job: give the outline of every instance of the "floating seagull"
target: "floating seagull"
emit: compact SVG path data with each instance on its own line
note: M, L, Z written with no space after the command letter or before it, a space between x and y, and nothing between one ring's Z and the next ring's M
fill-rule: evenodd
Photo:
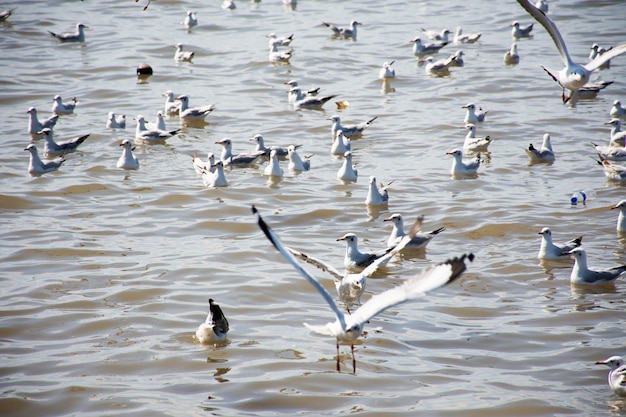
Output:
M610 387L614 393L621 397L626 397L626 368L624 359L619 356L613 356L602 361L598 361L595 363L605 365L611 368L608 375L608 382Z
M75 97L72 99L73 103L63 103L61 95L56 95L53 100L52 113L60 115L65 114L69 114L73 113L76 105L77 101Z
M256 143L255 152L264 152L268 157L271 151L276 151L276 155L277 155L279 159L286 159L288 155L288 149L284 147L278 146L272 146L266 147L264 143L264 139L262 135L257 134L249 140ZM296 149L301 147L301 145L293 145Z
M438 75L440 76L449 74L449 67L454 60L454 56L449 57L444 59L436 60L436 62L432 56L428 56L428 57L420 61L421 62L425 63L424 71L428 74Z
M259 161L262 156L266 155L266 151L261 151L253 153L248 153L232 154L232 142L230 138L226 138L219 141L214 142L217 144L222 145L223 148L221 153L220 160L223 162L224 166L248 166L253 164Z
M611 207L611 210L618 209L619 211L617 223L617 227L616 228L618 232L626 232L626 200L621 200L619 203Z
M296 97L293 103L296 108L305 109L321 109L324 104L335 97L336 95L325 96L320 98L313 96L307 96L302 93L300 87L294 87L289 91Z
M383 66L380 70L379 73L379 79L384 79L382 80L395 78L395 71L392 67L392 66L395 61L390 61L392 62L384 62Z
M483 111L481 107L477 113L476 109L476 105L473 103L469 103L461 107L466 109L466 114L464 120L464 124L474 124L478 122L483 122L488 111Z
M611 118L625 118L626 116L626 108L622 107L621 103L619 100L615 100L610 110L609 114Z
M195 151L192 157L192 164L197 174L200 175L205 171L214 172L214 168L211 167L215 164L215 157L212 152L208 152L206 162L199 157Z
M481 37L482 33L468 34L470 35L464 34L462 33L462 29L461 27L457 27L455 33L454 39L453 40L455 44L464 43L474 43Z
M212 112L216 107L215 103L208 106L199 107L195 108L189 108L189 97L186 95L181 95L175 98L180 102L180 107L179 116L181 121L198 120L204 120L206 116Z
M196 331L195 335L199 342L203 344L210 344L226 340L229 329L229 323L219 305L215 303L213 299L209 299L209 311L205 322L200 325Z
M287 62L291 59L292 55L292 50L286 51L278 51L278 43L274 41L270 40L269 47L269 57L268 55L269 62Z
M308 171L310 168L310 156L305 156L304 161L297 152L295 145L288 145L288 158L289 160L288 169L294 171Z
M455 150L445 153L454 157L454 158L451 170L451 175L465 175L476 174L478 169L480 165L480 154L477 154L476 158L470 162L463 162L463 152L459 149L455 149Z
M463 67L464 65L464 61L463 57L464 53L462 50L458 50L453 54L447 58L451 61L450 62L449 66L458 67Z
M180 108L181 102L175 100L174 94L171 90L167 90L161 95L167 98L166 99L164 107L164 112L167 114L177 114L180 112Z
M192 27L197 25L198 23L196 13L197 15L197 12L187 11L186 17L185 18L183 22L181 22L187 29L191 29Z
M617 165L606 159L601 161L597 161L603 168L605 176L611 180L620 181L626 181L626 166ZM619 149L626 149L624 148L616 148Z
M85 29L89 27L81 23L76 24L76 33L65 33L59 34L49 31L50 35L56 38L62 42L85 42L84 28Z
M527 26L524 27L519 24L519 22L515 21L513 23L509 25L512 29L511 32L511 36L516 39L518 39L524 37L530 37L534 24L532 23Z
M334 35L346 38L357 38L357 26L363 24L355 20L352 20L349 28L339 27L329 23L323 22L324 25L328 27L333 31Z
M575 284L583 285L604 284L611 283L626 271L626 265L619 266L601 270L589 269L587 265L587 258L585 250L581 247L577 247L565 253L572 255L575 261L570 277L570 283Z
M365 325L371 319L385 310L400 303L422 297L427 293L452 282L460 276L466 268L465 259L472 261L474 257L473 254L466 254L431 267L417 275L410 278L400 285L378 294L373 297L351 314L345 314L339 310L332 297L318 281L299 265L297 261L282 244L278 238L264 221L253 205L252 210L257 217L257 223L266 236L277 250L320 293L335 314L336 321L322 326L312 326L305 323L306 327L317 333L335 337L337 345L337 370L340 371L339 358L339 344L350 345L352 353L353 372L356 372L356 361L354 355L354 343L362 333Z
M602 146L591 142L602 162L606 160L613 161L626 161L626 147L610 146Z
M58 120L59 116L60 115L54 114L50 117L42 122L39 121L37 115L37 111L35 107L30 107L27 112L29 115L28 129L28 133L32 135L36 135L45 128L53 129L53 128Z
M612 49L612 47L606 48L601 47L596 43L595 43L591 45L589 59L591 61L607 52L607 51ZM598 67L598 69L606 69L610 68L610 60L608 60Z
M223 9L231 10L236 9L236 5L234 1L235 0L224 0L221 6L222 10Z
M428 54L436 53L445 46L450 43L449 41L437 42L433 43L423 44L420 37L414 37L410 42L414 44L413 47L413 51L414 55L418 56Z
M37 149L34 144L29 144L24 150L30 152L30 158L28 171L31 176L39 176L46 173L58 170L65 160L63 157L58 158L54 160L44 163L41 159L38 154Z
M518 52L517 45L516 43L512 43L510 50L505 53L504 56L504 63L508 65L511 65L518 64L520 60L520 56Z
M352 125L342 125L341 122L340 116L334 115L327 119L328 120L332 121L331 132L332 137L335 137L338 130L342 130L342 131L345 136L350 138L360 136L366 128L367 128L376 120L378 116L376 116L364 122L358 124Z
M388 218L384 219L385 222L392 222L393 228L387 242L387 248L396 248L407 234L405 234L403 227L403 218L401 214L395 213ZM425 248L432 239L438 234L445 230L445 226L429 232L424 232L418 231L407 243L406 247L416 249L421 248Z
M194 56L195 52L191 51L184 51L183 48L184 48L182 43L177 43L175 46L176 50L177 49L175 53L174 58L176 61L182 61L191 62L191 61Z
M206 170L202 172L202 176L205 186L213 188L218 187L227 187L228 183L224 173L224 164L222 161L218 161L211 165L210 170Z
M357 181L358 172L355 166L352 162L352 155L351 151L348 151L343 154L344 160L342 164L337 173L337 177L341 180L346 181L350 181L354 182Z
M124 147L122 154L118 160L116 166L121 169L130 170L135 170L139 168L140 164L138 158L133 154L134 148L129 140L126 139L118 145Z
M108 115L107 123L106 124L106 128L119 129L125 129L126 125L126 117L125 115L121 115L118 120L114 112L109 112Z
M535 148L532 143L529 145L528 149L525 149L531 163L552 162L555 160L555 154L552 148L550 140L550 136L547 132L543 136L543 141L539 150Z
M137 123L135 134L135 138L140 140L147 141L162 141L167 139L178 133L181 129L169 130L171 131L164 130L152 129L148 129L146 126L144 117L142 115L138 115L135 119Z
M270 150L270 159L268 165L264 169L263 174L267 176L278 177L283 177L284 173L282 169L279 164L279 161L277 153L275 150Z
M546 0L537 0L534 5L539 9L546 14L548 13L549 9L548 1Z
M464 141L463 151L466 153L475 153L488 152L488 147L493 141L490 136L480 137L475 137L476 127L474 124L468 124L464 127L468 132Z
M54 141L53 136L53 132L50 128L46 128L37 133L42 135L45 140L44 149L44 154L48 157L53 156L66 155L64 154L75 152L78 146L84 142L90 135L90 134L83 135L69 140L58 143Z
M440 32L429 30L422 28L421 27L421 31L425 37L432 40L441 41L449 41L448 35L452 34L452 31L448 29L444 29Z
M279 37L274 33L270 33L267 37L270 39L269 43L274 43L278 46L290 46L290 45L294 38L294 34L292 34L286 37Z
M11 8L13 9L10 9L0 12L0 22L4 22L5 21L11 16L13 12L16 8Z
M552 232L550 228L545 227L537 234L542 235L540 247L537 257L538 259L543 260L571 259L566 253L577 247L581 246L583 237L582 235L565 243L559 244L553 243L552 236Z
M353 233L348 233L336 240L346 242L346 248L344 258L344 266L346 269L363 268L368 266L377 259L382 257L394 248L389 248L376 252L361 252L358 248L358 236Z
M365 200L365 204L369 206L378 206L387 205L389 198L387 188L393 181L386 185L380 184L380 191L377 185L376 178L370 175L369 180L368 192Z
M610 136L610 146L618 146L622 147L626 146L625 144L626 140L626 131L621 131L621 122L619 118L614 118L604 123L606 125L612 125Z
M167 130L164 118L164 114L160 109L156 114L156 118L155 122L146 122L146 126L150 129L162 130L163 131Z
M567 50L566 44L554 22L528 0L518 0L519 4L533 17L543 26L551 37L560 55L565 67L558 72L542 67L563 89L562 99L565 104L571 97L565 97L565 90L572 92L578 90L587 84L593 71L612 58L626 52L626 43L616 47L586 64L582 65L573 62Z
M291 89L299 86L297 81L295 80L291 80L283 84L290 86L290 90L288 91L289 97L289 102L292 103L296 100L297 96L296 94L292 93ZM303 91L301 88L301 91L307 96L316 96L319 94L320 88L321 87L317 87L317 88L310 90Z
M351 139L346 137L344 135L342 130L338 130L336 135L331 145L331 155L339 155L343 156L346 152L351 150Z

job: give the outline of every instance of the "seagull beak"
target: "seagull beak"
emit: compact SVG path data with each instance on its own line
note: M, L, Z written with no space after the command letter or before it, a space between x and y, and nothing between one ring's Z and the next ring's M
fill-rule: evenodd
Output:
M595 362L595 364L599 364L606 365L606 361L599 361Z
M618 209L617 205L615 205L610 208L611 210L616 209Z
M344 241L345 240L344 237L339 237L341 238L337 238L337 241Z

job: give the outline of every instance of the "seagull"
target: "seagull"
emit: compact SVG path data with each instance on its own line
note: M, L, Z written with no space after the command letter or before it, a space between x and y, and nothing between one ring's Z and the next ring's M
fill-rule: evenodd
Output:
M520 57L518 52L517 45L516 43L512 43L510 50L505 53L504 56L504 63L508 65L511 65L518 64L520 60Z
M606 125L612 125L610 136L611 138L609 146L615 146L624 147L626 139L626 131L621 131L621 122L619 118L614 118L604 123Z
M573 256L575 261L570 277L570 282L573 284L585 285L602 284L610 283L614 281L626 271L626 265L619 266L601 270L589 269L587 265L587 258L585 250L581 247L577 247L565 253Z
M223 341L226 339L229 328L229 323L219 305L215 303L213 299L209 299L209 311L205 322L200 325L196 331L196 337L201 344L210 344Z
M537 0L534 5L539 9L546 14L548 13L549 9L548 1L546 0Z
M285 37L279 37L274 33L270 33L270 34L266 36L270 39L269 43L276 43L277 46L290 46L290 45L294 38L294 34L290 34L289 36Z
M511 34L513 38L518 39L524 37L530 37L534 24L532 23L525 27L521 26L519 22L515 21L508 26L512 27Z
M289 97L289 102L292 103L296 101L297 95L292 92L291 89L299 86L297 81L295 80L291 80L283 84L290 86L290 90L288 91ZM301 90L304 94L306 96L315 96L319 95L320 87L316 88L311 90L302 91L302 88Z
M264 221L253 205L252 210L257 217L257 223L268 239L279 252L323 297L335 315L336 321L320 326L312 326L305 323L306 327L317 333L335 337L337 346L337 370L340 371L339 358L339 344L350 345L352 353L353 372L356 372L356 361L354 355L354 343L362 333L365 325L368 321L385 310L398 304L421 297L427 293L450 283L459 277L466 268L465 259L473 260L473 254L465 254L429 268L417 275L410 278L400 285L378 294L373 297L351 314L345 314L339 310L331 295L324 288L319 281L302 268L296 260L282 244L278 238Z
M445 153L454 157L451 172L453 176L457 175L461 175L476 174L478 169L480 165L480 154L477 154L476 158L471 162L467 163L463 161L463 152L459 149L455 149L455 150Z
M591 142L592 146L594 147L602 162L606 160L613 161L622 161L626 160L626 147L610 146L602 146Z
M475 43L481 37L482 33L468 34L470 35L464 34L462 32L462 28L457 26L453 40L455 44L464 43Z
M296 108L303 109L321 109L324 104L335 97L336 95L325 96L320 98L313 96L309 96L303 95L299 87L294 87L289 91L296 97L293 103Z
M296 151L297 147L294 145L288 145L288 158L289 160L288 169L294 171L308 171L310 168L310 156L305 156L304 161Z
M617 165L606 159L601 161L597 161L603 168L606 177L612 180L619 181L626 181L626 166ZM616 148L619 149L626 149L624 148Z
M167 131L168 130L148 129L146 126L144 117L142 115L138 115L135 119L137 123L135 134L135 138L140 140L149 141L162 141L167 139L178 133L180 129L173 130Z
M598 68L607 61L625 52L626 52L626 43L618 46L584 65L578 64L572 61L567 50L566 44L554 22L528 0L518 0L521 6L543 26L551 37L560 55L565 67L558 72L542 67L563 89L562 99L565 104L571 97L565 97L565 89L573 92L579 89L589 82L592 72Z
M205 117L209 114L217 107L214 103L210 105L196 108L189 108L189 97L186 95L181 95L175 98L180 102L180 107L179 116L181 121L196 120L200 120L204 121Z
M387 188L393 181L386 185L387 186L380 185L380 191L377 185L376 178L373 176L369 176L369 183L368 192L365 200L365 204L369 206L380 206L387 205L389 198Z
M178 42L175 46L176 50L177 49L175 53L174 58L176 61L182 61L191 62L191 61L194 56L195 52L191 51L184 51L183 48L183 44Z
M346 137L344 135L342 130L338 130L336 135L331 145L331 155L339 155L343 156L346 152L351 150L351 139Z
M351 151L348 151L343 154L344 160L342 164L337 173L337 177L341 180L346 181L357 182L358 172L355 166L352 162L352 155Z
M269 45L269 57L268 55L269 62L287 62L291 59L292 55L292 50L286 51L279 51L278 48L279 44L275 41L270 40Z
M59 34L49 31L50 35L56 38L62 42L84 42L85 38L84 29L89 27L81 23L76 24L76 33L65 33Z
M206 162L199 157L195 151L192 157L192 164L197 174L200 175L204 173L202 172L208 171L212 173L216 170L212 167L215 163L215 157L212 152L208 152Z
M211 165L210 170L205 170L202 172L202 176L205 186L213 188L218 187L227 187L228 183L224 173L224 163L220 160Z
M454 55L447 58L438 60L435 61L432 56L428 56L428 57L420 61L426 64L424 68L427 74L440 75L445 75L449 74L449 67L452 63L454 59Z
M84 142L90 135L90 134L79 136L73 139L57 143L53 138L53 132L50 128L46 128L41 131L37 133L42 135L45 140L44 153L47 157L52 156L66 155L64 154L75 152L78 146Z
M11 16L13 12L16 8L11 8L13 9L10 9L0 12L0 22L4 22L5 21Z
M256 134L250 141L256 142L255 152L263 151L269 156L270 151L275 150L279 159L286 159L288 155L288 149L284 147L276 146L272 146L266 147L264 143L264 139L262 135ZM293 145L296 149L301 147L301 145Z
M328 27L333 31L334 35L346 38L357 38L357 26L363 24L355 20L352 20L349 28L339 27L329 23L323 22L324 25Z
M138 159L133 153L134 148L129 140L125 139L119 146L124 147L122 154L118 160L116 164L117 168L128 170L134 170L138 169L140 164Z
M183 22L180 22L188 29L190 29L198 24L197 19L197 15L196 17L197 12L187 11L186 17L185 18Z
M566 254L566 253L575 248L581 246L583 236L580 236L565 243L559 244L552 243L552 232L550 228L544 227L538 234L542 236L540 247L537 257L538 259L543 260L570 259Z
M378 116L376 116L364 122L358 124L352 125L342 125L341 122L340 116L334 115L327 119L328 120L332 121L331 132L332 137L335 137L338 130L342 130L344 135L350 138L360 136L366 128L367 128L376 120Z
M449 41L437 42L425 44L422 43L420 37L415 37L409 42L414 43L413 48L414 55L418 56L427 54L436 53L450 42Z
M390 62L385 62L379 72L379 79L383 79L382 80L395 78L395 71L392 67L395 61L393 60Z
M618 232L626 232L626 200L621 200L620 202L615 205L611 207L611 210L618 209L619 213L617 222L617 226L616 228Z
M462 50L457 50L453 55L449 56L450 63L449 66L458 67L463 67L464 65L464 61L463 57L464 53Z
M108 115L108 119L106 124L106 128L117 129L125 129L126 125L126 117L125 115L121 115L118 120L114 112L109 112Z
M612 49L612 46L607 49L608 48L600 47L597 43L593 43L590 49L589 60L591 61L607 52L607 51ZM599 65L599 69L606 69L610 68L610 60L609 60L605 62L600 66Z
M529 145L528 149L525 149L531 163L552 162L555 160L555 154L552 147L550 140L550 136L547 132L543 136L543 141L540 149L535 148L532 143Z
M624 359L619 356L613 356L602 361L598 361L595 363L605 365L611 368L608 375L608 382L610 387L614 393L621 397L626 397L626 368Z
M37 111L35 107L30 107L27 112L29 115L28 129L28 133L32 135L36 135L45 128L53 129L53 128L58 120L59 116L60 115L54 114L50 117L42 122L39 121L37 115Z
M153 129L165 131L167 130L164 118L164 114L160 109L156 114L156 118L155 122L146 122L146 125L148 129Z
M473 153L488 152L488 146L494 141L488 136L476 138L475 134L476 130L476 126L473 124L468 124L464 127L468 132L464 141L463 151L467 153Z
M176 101L173 92L170 90L168 90L163 93L162 92L162 96L166 97L166 99L164 107L164 112L167 114L178 114L180 110L180 105L181 105L180 101Z
M466 114L464 120L464 124L474 124L478 122L483 122L488 111L483 111L481 107L476 113L476 105L473 103L469 103L461 107L466 109Z
M221 6L222 10L223 9L231 10L236 9L236 5L234 1L235 0L224 0Z
M230 138L226 138L219 141L214 142L217 144L222 145L223 148L221 153L220 160L223 162L224 166L248 166L255 163L259 161L262 156L266 155L266 151L261 151L252 153L248 153L232 154L232 142Z
M30 152L30 158L28 171L31 176L39 176L46 173L58 170L65 160L63 157L58 158L54 160L44 163L40 158L38 154L37 149L34 144L29 144L24 150Z
M344 266L346 269L363 268L368 266L377 259L384 256L394 248L388 248L384 250L376 252L360 252L358 248L358 238L356 234L352 233L348 233L336 240L346 242L346 248L344 258Z
M609 114L611 118L622 118L626 117L626 108L622 107L621 103L619 100L615 100L610 110Z
M61 95L56 95L53 100L52 113L59 114L57 115L68 114L73 113L76 105L77 101L75 97L72 99L73 103L63 103Z
M387 242L387 249L396 248L407 234L406 235L403 229L403 219L402 215L398 213L394 213L390 217L383 220L385 222L392 222L393 228ZM423 232L419 231L407 242L406 247L416 249L421 248L425 248L432 239L438 234L442 232L447 228L442 227L429 232Z
M265 176L279 177L283 177L284 173L282 169L279 164L279 161L276 150L270 150L270 159L268 164L265 168L263 172Z
M429 30L422 28L421 27L421 31L425 37L432 40L441 41L449 41L448 36L448 35L453 34L451 33L453 32L448 29L444 29L440 32Z

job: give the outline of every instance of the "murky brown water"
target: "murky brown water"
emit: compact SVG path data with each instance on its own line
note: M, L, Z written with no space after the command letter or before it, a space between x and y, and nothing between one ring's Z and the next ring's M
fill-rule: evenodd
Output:
M370 416L624 415L625 405L607 388L607 369L593 362L624 351L624 281L611 288L589 289L569 287L570 264L539 265L536 258L541 227L550 226L559 242L582 234L592 267L626 264L626 236L615 234L616 213L608 208L626 196L624 186L608 181L594 161L590 141L608 142L607 114L613 99L626 100L626 57L620 57L598 76L616 82L595 99L561 105L559 89L538 65L561 68L549 35L537 24L534 38L518 41L521 64L508 68L501 59L511 42L509 24L514 20L530 24L531 18L513 1L338 2L302 0L294 12L276 1L240 2L233 12L221 11L219 3L156 1L143 13L143 3L119 0L107 2L22 2L8 23L0 24L3 145L0 206L2 222L0 353L2 358L0 408L5 416L82 415L332 415L354 413ZM253 222L250 205L255 204L284 242L340 267L344 246L334 240L349 231L359 234L362 248L383 248L391 228L381 220L396 211L408 218L425 213L425 229L448 228L423 251L408 252L370 279L365 298L397 284L424 267L469 250L477 257L461 280L427 298L393 308L372 321L356 350L357 374L351 375L349 349L342 348L343 373L334 371L335 341L310 333L301 323L322 323L333 318L319 295L274 251ZM205 189L190 164L192 152L220 151L214 141L231 136L237 152L253 148L248 138L263 133L267 144L302 143L302 154L314 154L312 170L272 184L256 168L228 171L229 188ZM141 169L127 173L115 168L121 139L132 139L137 113L152 121L166 89L190 95L192 105L218 103L206 126L188 127L164 145L137 145ZM340 184L335 177L340 162L328 154L332 102L325 111L292 111L283 82L293 78L351 103L340 114L345 123L379 116L373 126L352 145L360 175L356 184ZM550 1L551 15L558 22L574 58L585 61L593 41L607 47L626 41L623 23L626 7L622 1ZM58 172L31 179L27 173L26 109L34 105L46 117L54 94L81 99L75 115L62 117L54 131L58 140L90 132L88 139ZM466 64L445 78L428 77L416 62L409 42L422 28L437 29L459 25L467 32L483 31L481 42L463 47ZM490 112L477 133L494 137L490 156L476 179L451 180L448 151L463 144L463 105L472 100ZM204 317L209 296L220 303L233 326L226 346L200 347L191 336ZM268 65L265 34L295 34L292 65ZM363 203L369 174L384 182L392 181L389 209L368 211ZM539 141L549 131L558 158L554 164L529 166L523 148ZM345 24L354 19L364 22L356 42L331 39L323 21ZM45 31L70 31L79 20L89 26L85 45L59 45ZM386 94L376 76L383 62L392 60L398 76ZM108 111L127 114L129 129L111 132L104 128ZM578 189L592 189L597 196L585 206L569 207L569 195ZM177 64L172 58L178 41L197 53L193 63ZM147 83L138 84L133 71L144 61L156 70ZM198 10L199 26L188 33L180 24L187 10ZM314 270L333 292L331 280ZM178 119L167 119L168 127L177 128ZM448 45L439 58L458 49Z

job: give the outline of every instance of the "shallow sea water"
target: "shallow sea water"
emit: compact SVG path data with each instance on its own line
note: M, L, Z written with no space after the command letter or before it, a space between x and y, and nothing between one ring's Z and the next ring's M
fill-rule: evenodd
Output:
M594 98L561 104L559 88L539 66L560 68L561 62L547 33L536 23L533 38L518 41L521 64L506 67L501 59L511 43L509 23L533 21L516 2L301 1L293 11L276 1L238 2L236 11L222 11L219 1L153 1L144 13L145 2L117 1L36 1L2 5L19 9L1 28L0 111L4 148L0 158L1 265L0 326L0 411L7 416L81 415L222 416L364 415L492 416L625 415L626 403L611 393L606 380L608 369L593 362L624 351L624 280L608 288L577 288L569 285L571 263L541 264L536 260L541 227L551 227L557 242L583 235L591 266L608 267L626 263L626 236L615 233L616 212L608 209L626 196L624 185L606 180L588 142L608 142L607 114L614 99L626 100L626 56L619 57L595 76L616 82ZM349 347L341 347L342 373L335 372L335 341L309 332L301 323L323 323L333 319L322 298L289 266L262 236L249 209L253 203L285 243L340 267L345 246L335 240L349 231L359 234L361 249L384 248L391 227L382 220L397 211L409 219L425 214L424 230L447 227L424 251L409 251L370 278L363 300L405 280L423 268L466 251L477 256L461 279L425 298L393 308L372 320L356 349L357 373L352 375ZM302 144L301 154L313 154L311 171L273 182L262 176L262 167L228 171L229 188L206 189L190 164L193 152L219 152L215 140L232 137L236 152L254 148L248 139L260 132L268 145ZM575 59L585 61L593 41L605 46L626 42L624 1L554 1L549 6ZM136 144L141 168L133 173L115 169L121 140L134 138L134 116L141 114L151 121L163 104L162 91L189 94L192 105L218 104L205 125L183 126L180 134L163 144ZM33 179L27 175L27 108L34 105L45 118L56 94L81 100L74 115L62 116L54 131L57 140L92 133L59 171ZM438 58L462 48L466 64L442 78L427 76L408 43L421 29L455 28L484 33L478 44L444 47ZM496 138L476 179L451 179L448 151L463 145L463 105L473 101L489 111L477 134ZM360 176L356 183L342 184L335 178L340 162L329 155L329 117L337 113L346 124L379 117L352 146ZM295 111L287 102L285 81L296 78L304 88L317 87L351 104L339 111L331 101L323 111ZM216 347L196 344L192 334L206 316L208 297L217 300L232 324L228 342ZM268 64L266 34L295 35L290 65ZM389 208L368 210L363 203L370 174L385 183L392 180ZM524 150L531 142L538 146L544 132L550 132L557 157L555 164L529 166ZM45 31L71 31L79 21L88 25L85 44L58 45ZM333 39L323 20L346 25L352 18L363 22L356 41ZM397 75L388 92L382 91L377 75L382 62L393 60ZM127 115L128 129L111 131L104 128L108 111ZM197 54L192 63L175 63L173 45L180 41ZM578 189L592 190L596 196L584 206L570 207L569 196ZM198 10L199 26L188 32L180 24L187 10ZM139 84L134 69L146 61L156 74ZM333 283L322 271L311 270L334 295ZM179 120L171 117L168 128L179 128Z

